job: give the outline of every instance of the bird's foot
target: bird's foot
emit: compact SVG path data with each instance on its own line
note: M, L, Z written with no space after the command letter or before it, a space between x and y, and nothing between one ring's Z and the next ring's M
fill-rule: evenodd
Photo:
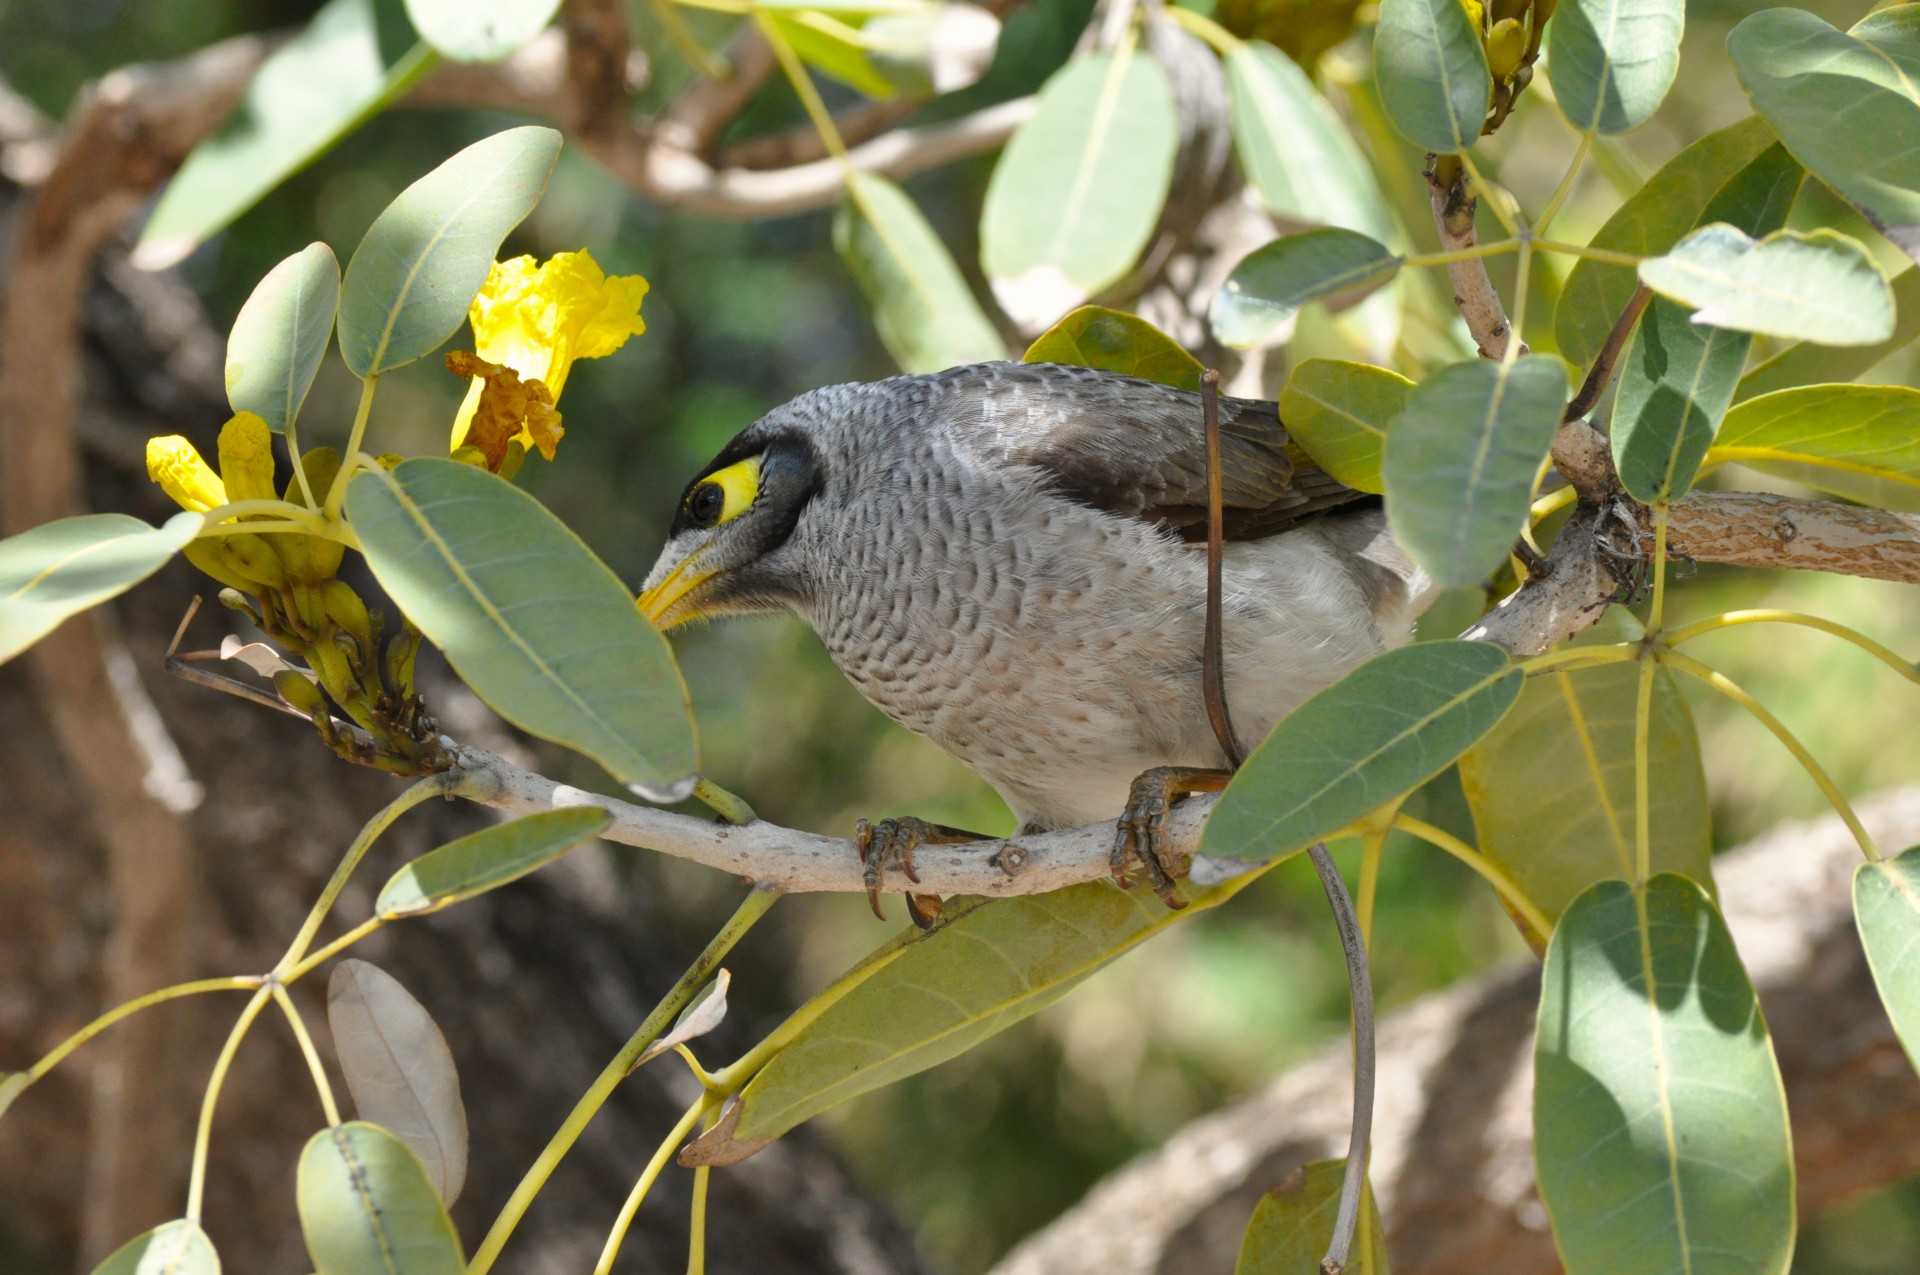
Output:
M1174 878L1185 873L1185 865L1166 850L1166 823L1172 804L1188 795L1222 790L1231 776L1230 771L1195 767L1162 766L1146 770L1132 782L1127 806L1117 821L1115 843L1109 860L1113 879L1123 889L1131 887L1130 863L1137 855L1155 892L1171 908L1186 906L1174 894Z
M914 885L921 881L914 866L914 853L921 845L954 844L987 839L978 834L933 823L910 816L884 819L876 823L861 818L856 824L855 841L864 870L863 875L867 896L876 917L885 920L879 901L879 895L886 871L898 868ZM941 913L941 896L908 893L906 897L910 914L916 926L929 930Z

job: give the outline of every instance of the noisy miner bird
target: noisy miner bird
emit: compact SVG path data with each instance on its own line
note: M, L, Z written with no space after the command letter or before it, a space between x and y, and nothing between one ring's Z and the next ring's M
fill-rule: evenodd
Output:
M769 413L738 434L688 485L639 605L663 630L710 616L788 610L810 623L841 671L872 704L988 780L1030 834L1120 817L1110 866L1123 887L1135 855L1169 903L1175 871L1160 845L1167 807L1181 796L1224 787L1230 765L1211 727L1202 688L1207 506L1201 395L1122 375L1074 366L998 362L811 390ZM1293 708L1370 657L1405 641L1433 586L1391 538L1379 499L1336 482L1292 443L1272 401L1220 400L1224 535L1222 603L1225 698L1244 737L1257 740ZM911 873L914 847L975 836L908 817L859 828L870 899L890 866ZM918 899L914 917L925 924L938 899Z

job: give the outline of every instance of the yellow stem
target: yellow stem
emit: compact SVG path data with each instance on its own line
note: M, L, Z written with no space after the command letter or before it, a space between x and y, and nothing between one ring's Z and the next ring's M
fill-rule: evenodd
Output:
M364 378L362 391L343 458L343 464L330 487L323 506L323 512L330 522L337 521L347 482L357 468L355 463L366 432L372 403L379 378L377 374Z
M620 1247L638 1209L675 1150L710 1106L712 1100L704 1092L686 1111L658 1147L632 1188L610 1232L592 1275L609 1275Z
M1648 637L1659 637L1663 629L1667 570L1667 549L1669 506L1663 499L1654 503L1655 537L1653 561L1653 591L1646 631Z
M1517 251L1521 247L1520 240L1510 238L1466 248L1423 254L1409 254L1401 260L1404 267L1436 267L1464 261L1494 257Z
M1704 634L1741 625L1759 623L1782 623L1814 629L1841 638L1871 655L1906 680L1920 684L1920 669L1890 649L1849 627L1818 616L1777 609L1750 609L1726 612L1678 629L1664 638L1666 645L1675 647Z
M1564 176L1533 226L1535 235L1544 235L1572 190L1594 141L1594 132L1588 131L1582 133L1577 150Z
M1504 870L1474 849L1444 830L1406 814L1396 814L1393 826L1414 835L1459 859L1489 883L1509 906L1518 913L1543 937L1551 934L1553 926L1542 910L1528 897Z
M1530 510L1530 519L1537 524L1560 509L1575 502L1579 495L1571 485L1558 489L1534 501Z
M1545 239L1535 239L1534 246L1541 250L1574 256L1603 263L1637 267L1645 258L1635 254Z
M24 1072L30 1084L42 1078L74 1051L108 1028L139 1011L173 999L220 990L257 989L263 980L255 976L234 976L191 981L162 988L123 1003L97 1017L68 1037Z
M1379 826L1368 831L1363 840L1356 904L1356 917L1363 944L1371 951L1371 928L1377 893L1379 872L1385 843L1392 826L1391 820L1383 820Z
M754 822L757 816L750 805L743 799L702 777L697 781L693 791L694 796L728 823L739 826Z
M305 507L310 510L317 510L317 505L302 458L302 453L298 443L295 422L289 418L285 427L285 441Z
M726 62L717 56L702 43L670 0L650 0L651 6L664 31L683 57L703 75L710 79L726 80L733 72Z
M198 1121L192 1155L186 1218L197 1225L200 1221L204 1196L206 1169L213 1119L219 1096L237 1049L270 997L270 985L261 985L248 1002L226 1040L211 1072Z
M214 508L205 515L209 524L224 523L234 519L272 515L295 524L309 534L325 536L329 533L326 521L315 511L282 499L255 499L227 503ZM255 523L237 529L255 531L263 525Z
M707 1165L700 1165L694 1171L692 1190L691 1216L687 1275L704 1275L707 1203L711 1167Z
M1643 887L1651 876L1650 734L1651 724L1651 700L1656 664L1651 652L1642 655L1637 685L1634 731L1635 795L1635 881Z
M1508 235L1518 239L1523 237L1520 226L1506 206L1506 201L1498 196L1493 185L1483 177L1469 152L1461 151L1459 157L1472 183L1476 197L1484 197L1488 207Z
M1524 334L1528 309L1532 260L1534 249L1531 239L1522 239L1516 271L1512 321L1506 346L1501 360L1503 367L1511 367L1516 363L1525 340Z
M753 15L754 21L769 44L828 152L849 174L854 170L838 128L805 67L779 27L766 12L756 10Z
M315 968L363 939L386 923L386 918L374 916L293 965L278 976L280 982L291 985Z
M311 1073L329 1127L337 1127L340 1123L340 1115L328 1077L301 1015L284 986L277 981L269 985L273 998L285 1015Z
M1193 10L1177 5L1170 5L1165 10L1166 15L1211 46L1223 56L1230 55L1243 46L1245 42L1211 19Z
M1637 643L1621 643L1599 646L1565 647L1521 660L1517 666L1529 676L1548 671L1559 671L1631 661L1638 657L1639 647Z

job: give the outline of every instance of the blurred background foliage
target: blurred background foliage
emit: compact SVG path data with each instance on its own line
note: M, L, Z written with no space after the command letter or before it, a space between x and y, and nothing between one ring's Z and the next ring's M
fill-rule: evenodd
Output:
M1076 1199L1100 1175L1346 1031L1345 975L1315 876L1300 858L1224 909L1174 930L1090 980L1080 991L959 1060L846 1106L825 1120L860 1174L917 1226L925 1251L957 1271L977 1271ZM541 205L506 252L589 248L608 271L648 277L647 335L568 382L566 442L555 464L530 463L522 479L633 584L655 556L685 478L754 417L806 388L894 371L829 241L829 212L738 224L651 207L571 150ZM845 835L859 816L911 814L999 835L1013 821L983 782L861 701L798 620L753 620L686 632L675 639L696 703L709 774L782 824ZM381 115L283 187L182 266L222 332L259 275L300 244L323 238L344 257L379 210L413 178L464 144L514 121L504 115L402 109ZM1851 795L1913 781L1920 763L1915 694L1854 648L1802 628L1751 627L1708 638L1711 661L1779 713ZM85 82L127 62L181 55L225 35L297 25L318 6L310 0L0 0L0 76L54 119ZM1397 836L1385 859L1375 920L1377 997L1387 1009L1526 951L1490 893L1456 861ZM1682 76L1651 123L1602 146L1563 212L1556 237L1583 242L1642 180L1686 143L1749 112L1723 51L1727 30L1762 3L1698 0L1690 5ZM787 902L742 950L735 1000L770 1022L887 936L859 898L803 897ZM1821 796L1773 739L1731 705L1683 680L1700 724L1721 848L1825 808ZM1920 630L1920 595L1896 585L1855 579L1703 569L1672 595L1679 623L1733 607L1770 606L1817 612L1907 650ZM1793 1269L1801 1275L1888 1275L1920 1268L1920 1184L1879 1192L1808 1228ZM1320 56L1320 71L1370 141L1365 108L1367 6L1311 0L1220 0L1217 18ZM983 82L932 107L944 115L1033 90L1068 54L1091 9L1088 0L1034 0L1010 13L997 64ZM1536 83L1486 152L1496 176L1536 209L1557 184L1576 139ZM684 931L690 952L733 903L732 883L684 863L631 854L636 922ZM395 451L437 447L464 387L429 358L384 379L380 422ZM991 156L913 180L911 191L978 287L976 217ZM1464 356L1458 322L1439 276L1406 287L1400 371ZM1419 155L1393 142L1379 175L1414 244L1431 247ZM358 385L330 362L302 422L309 442L343 438ZM1536 350L1553 350L1552 305L1572 258L1540 255L1524 336ZM1450 773L1417 797L1411 812L1470 836L1470 822ZM746 135L802 119L792 96L775 84L736 127ZM1307 315L1291 354L1360 357L1322 316ZM657 106L690 72L664 53L644 96ZM1450 636L1471 612L1470 598L1430 615L1425 635ZM1910 351L1861 379L1919 385ZM1858 1L1804 5L1844 28L1872 7ZM549 772L574 783L603 783L582 764L548 753ZM643 47L663 50L643 5L632 14ZM701 31L717 40L726 20L695 12ZM1494 262L1496 282L1511 287L1512 256ZM219 422L210 419L195 442L208 451Z

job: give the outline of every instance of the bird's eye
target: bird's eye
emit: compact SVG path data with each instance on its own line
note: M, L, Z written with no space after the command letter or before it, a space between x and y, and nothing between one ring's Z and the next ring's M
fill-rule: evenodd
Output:
M753 456L716 472L695 486L686 497L685 509L688 518L695 527L708 528L727 522L743 513L752 505L758 494L762 458Z
M710 527L717 523L725 502L725 494L719 486L710 482L699 485L689 497L688 510L692 521L699 527Z

